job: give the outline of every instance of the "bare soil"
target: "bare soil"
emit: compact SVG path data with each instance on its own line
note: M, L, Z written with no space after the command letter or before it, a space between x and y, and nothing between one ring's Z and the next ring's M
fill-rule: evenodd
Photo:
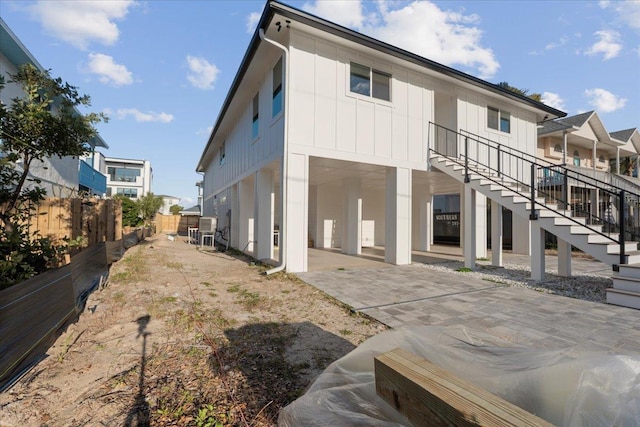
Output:
M84 312L59 338L42 361L9 390L0 395L0 426L188 426L276 426L279 410L302 394L311 381L332 362L349 352L366 339L386 329L384 325L351 312L346 307L291 275L283 273L265 276L266 267L241 254L228 252L203 251L183 240L172 241L161 233L128 250L123 259L112 265L108 285L90 295Z

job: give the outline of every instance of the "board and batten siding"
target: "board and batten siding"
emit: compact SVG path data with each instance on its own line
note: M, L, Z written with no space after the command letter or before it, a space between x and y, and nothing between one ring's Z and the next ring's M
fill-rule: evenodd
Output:
M298 32L291 31L290 135L289 144L291 150L315 156L391 166L413 167L421 169L425 168L428 124L432 119L433 103L433 91L425 85L426 77L383 59L379 53L377 58L317 37L313 39ZM391 74L391 102L351 93L349 86L349 74L351 61Z

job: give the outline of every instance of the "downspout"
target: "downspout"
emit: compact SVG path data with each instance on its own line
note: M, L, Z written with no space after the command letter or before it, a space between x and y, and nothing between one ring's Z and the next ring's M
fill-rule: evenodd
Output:
M260 39L276 47L284 52L284 83L283 87L285 100L284 111L283 157L281 165L281 209L282 215L279 233L279 264L273 268L264 272L267 276L284 270L286 266L286 257L287 211L288 169L288 141L289 93L289 52L287 48L281 44L273 40L266 38L263 28L259 28L259 33Z

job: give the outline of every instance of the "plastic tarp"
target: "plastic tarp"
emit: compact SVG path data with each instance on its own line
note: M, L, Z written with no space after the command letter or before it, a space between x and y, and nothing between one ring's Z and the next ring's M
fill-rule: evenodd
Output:
M313 383L304 395L283 409L279 416L279 426L390 426L411 425L406 419L375 393L374 357L397 348L402 348L425 358L456 375L520 407L557 426L576 427L614 426L640 426L640 355L616 355L603 352L581 352L569 349L559 350L544 350L509 346L488 335L458 327L421 327L389 331L370 338L350 353L330 365Z

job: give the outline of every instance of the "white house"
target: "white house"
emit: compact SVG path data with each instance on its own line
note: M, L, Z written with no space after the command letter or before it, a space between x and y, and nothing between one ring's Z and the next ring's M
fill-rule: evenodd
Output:
M100 171L78 157L72 156L59 157L53 156L39 161L34 161L31 165L29 179L40 179L38 186L46 190L47 196L56 197L67 197L76 196L81 191L101 196L106 192L106 178ZM35 58L0 17L0 73L5 79L5 87L0 94L2 103L9 104L13 98L25 96L19 84L9 82L11 74L16 74L19 67L25 64L30 64L42 71L46 70ZM108 148L108 144L97 134L91 141L87 141L92 157L96 148ZM55 103L51 106L54 113L57 108Z
M107 196L122 195L133 199L137 199L146 195L151 192L153 177L150 161L146 160L127 159L121 158L105 157L105 162L107 178Z
M567 167L538 157L538 131L547 122L567 115L563 112L490 83L277 2L268 2L196 168L204 174L203 216L216 216L218 227L229 232L231 246L247 252L259 259L275 259L274 234L279 233L276 270L308 271L308 248L339 248L345 254L359 255L365 245L383 248L386 262L400 265L411 263L412 250L429 251L435 239L457 234L467 266L474 269L476 258L486 256L490 225L493 265L502 265L503 209L512 211L512 247L515 252L531 254L532 279L541 280L545 273L545 231L557 235L559 275L571 275L571 246L575 246L619 270L609 294L613 303L624 304L616 296L633 294L635 302L627 304L640 308L640 289L629 290L628 284L615 286L634 274L625 264L640 263L636 242L627 242L626 220L640 208L640 194L596 179ZM557 184L561 178L567 184L562 188L581 188L593 194L596 214L607 213L607 218L588 212L573 212L567 195ZM615 148L624 142L603 133L599 138Z
M384 247L387 263L410 264L412 249L429 251L433 237L434 203L454 210L475 199L475 220L467 232L475 227L473 238L462 234L462 239L476 240L474 259L486 253L486 196L464 191L465 185L430 166L429 141L448 137L436 125L463 130L534 155L537 147L537 122L564 116L565 113L472 76L376 40L275 1L268 2L196 169L204 174L203 216L218 216L218 227L230 226L231 246L245 249L261 260L274 258L273 229L280 229L280 267L297 273L308 270L307 252L310 243L319 248L337 247L347 254L359 254L368 243ZM514 234L514 249L526 252L530 249L528 232ZM528 219L513 219L517 228L528 231Z

